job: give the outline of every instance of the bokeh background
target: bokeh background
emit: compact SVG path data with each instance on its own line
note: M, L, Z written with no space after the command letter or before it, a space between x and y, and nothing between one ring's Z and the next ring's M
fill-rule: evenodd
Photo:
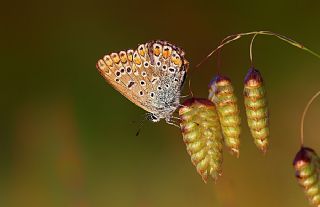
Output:
M249 67L249 38L244 38L225 47L221 54L221 71L232 79L241 104L242 116L241 154L239 160L225 153L223 167L223 176L215 183L204 184L191 163L178 129L162 122L158 124L145 123L139 136L135 136L144 112L106 84L95 68L96 60L106 53L134 47L138 44L155 39L168 40L184 48L191 65L191 89L197 97L207 97L207 84L216 72L216 58L212 58L195 71L195 67L226 35L256 30L269 30L289 36L320 53L320 4L319 0L297 1L170 1L102 1L98 0L84 1L38 1L32 0L3 2L0 10L1 36L0 63L1 72L0 79L0 206L30 207L164 207L179 206L226 207L309 206L295 179L291 161L299 148L299 127L300 117L307 101L320 87L320 60L273 37L258 36L254 45L254 63L261 71L266 83L271 115L270 149L265 156L256 149L249 134L243 111L242 98L243 79ZM306 117L306 144L320 153L319 141L320 101L317 100ZM183 94L189 94L186 86Z

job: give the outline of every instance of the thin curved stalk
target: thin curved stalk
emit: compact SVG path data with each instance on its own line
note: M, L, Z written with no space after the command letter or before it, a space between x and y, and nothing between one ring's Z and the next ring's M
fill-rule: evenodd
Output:
M253 53L252 52L253 44L255 37L259 34L255 34L252 38L250 44L249 54L250 56L251 67L253 67L254 66L253 61Z
M207 57L202 60L196 67L198 67L202 64L211 56L220 49L226 45L244 36L255 35L263 35L274 36L288 43L289 44L299 48L315 56L320 59L320 55L317 53L307 48L302 44L283 35L279 34L269 31L254 31L252 32L242 33L230 35L223 39L223 40L220 45L207 55Z
M301 119L300 128L300 136L301 146L303 146L304 142L304 122L306 114L307 113L310 106L316 98L320 95L320 91L318 91L308 102L304 109Z

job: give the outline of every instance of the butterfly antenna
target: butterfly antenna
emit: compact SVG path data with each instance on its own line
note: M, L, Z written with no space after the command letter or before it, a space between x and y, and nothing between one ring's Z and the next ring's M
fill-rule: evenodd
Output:
M137 136L139 136L141 129L141 127L137 130L136 135Z
M141 116L138 120L132 120L131 123L133 124L137 124L137 122L140 126L141 122L141 117L144 119L147 117L145 116L147 115L143 114L139 116Z
M146 117L145 115L144 118L140 121L138 131L137 129L136 136L140 136L139 135L144 124L147 119L148 121L148 113Z
M141 130L144 123L144 121L141 121L139 125L139 127L136 133L136 136L139 136Z

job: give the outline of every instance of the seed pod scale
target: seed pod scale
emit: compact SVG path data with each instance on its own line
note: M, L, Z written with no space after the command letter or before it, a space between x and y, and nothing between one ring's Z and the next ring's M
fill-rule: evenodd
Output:
M192 162L195 166L198 172L201 176L204 182L207 182L209 175L215 180L221 175L222 153L223 143L221 130L218 116L214 104L210 101L206 99L193 98L185 101L182 106L179 110L179 114L181 119L180 125L184 141L187 147L187 151L191 157Z
M239 139L241 131L240 125L241 121L238 108L237 101L237 97L235 96L233 87L230 79L226 77L221 75L217 75L209 84L209 98L216 106L220 121L225 144L229 149L230 153L238 157L239 157L239 151L240 139Z
M265 153L268 147L269 127L268 119L269 119L268 115L268 111L265 90L262 77L259 71L254 68L250 68L245 78L244 85L244 99L247 118L248 126L249 124L250 131L254 139L256 145L261 151Z

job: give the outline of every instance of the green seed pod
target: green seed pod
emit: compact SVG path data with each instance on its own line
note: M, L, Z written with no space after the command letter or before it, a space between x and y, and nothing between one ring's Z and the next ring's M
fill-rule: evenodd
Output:
M229 148L230 153L238 157L239 157L239 150L240 140L239 138L241 131L240 125L241 121L237 104L237 99L234 93L233 87L229 78L219 75L210 82L209 87L209 98L215 105L217 109L220 121L223 134L224 140L225 145Z
M257 69L251 68L248 72L245 78L244 85L244 99L247 118L247 121L256 146L265 153L268 147L269 127L268 118L269 120L268 113L267 104L265 91L262 77L260 73Z
M293 162L293 163L295 170L296 177L298 181L298 183L302 186L309 201L313 206L319 207L320 205L320 193L319 172L320 160L315 151L310 148L302 147L298 153L297 153Z
M210 101L206 99L192 98L184 102L182 107L179 109L179 113L181 120L180 124L183 137L185 143L192 162L195 166L198 172L201 176L204 182L207 182L208 176L210 176L215 180L221 175L222 153L223 143L221 130L218 116L214 104Z

